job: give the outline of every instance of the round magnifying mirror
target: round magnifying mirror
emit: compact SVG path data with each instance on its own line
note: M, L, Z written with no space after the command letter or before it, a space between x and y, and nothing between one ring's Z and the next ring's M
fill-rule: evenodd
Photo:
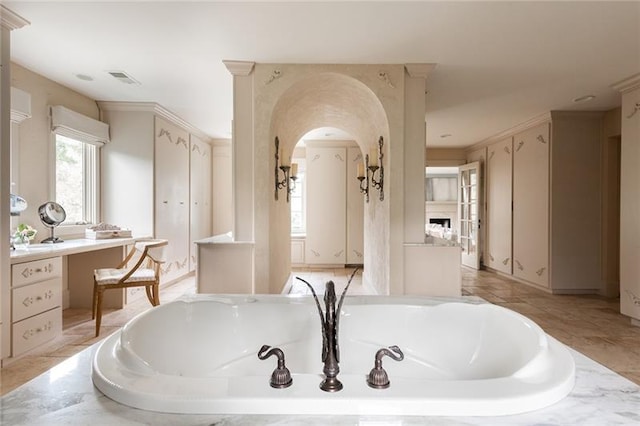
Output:
M66 219L66 213L63 207L60 204L50 201L43 204L37 209L41 220L44 225L50 228L50 237L42 241L42 243L59 243L64 241L59 238L54 236L54 228L56 227Z

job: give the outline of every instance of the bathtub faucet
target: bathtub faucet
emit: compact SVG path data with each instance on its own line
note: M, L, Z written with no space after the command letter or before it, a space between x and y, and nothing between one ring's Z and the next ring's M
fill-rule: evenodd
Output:
M340 314L343 302L348 288L358 269L357 267L351 275L345 288L338 302L335 291L335 284L331 281L327 282L324 295L324 299L325 309L323 313L320 303L314 289L308 282L298 277L296 278L305 283L311 291L316 303L320 318L323 342L322 355L322 360L324 364L323 371L325 375L325 379L321 382L320 387L323 391L330 392L336 392L342 389L343 385L338 379L340 355L338 337Z

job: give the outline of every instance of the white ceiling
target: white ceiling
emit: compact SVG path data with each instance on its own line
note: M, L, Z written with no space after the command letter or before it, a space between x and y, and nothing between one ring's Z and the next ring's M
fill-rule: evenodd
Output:
M177 2L59 2L4 1L5 5L31 22L30 26L12 32L12 59L19 64L97 100L157 102L217 139L230 137L232 114L232 79L221 60L245 60L266 63L438 63L427 82L427 146L467 146L548 111L559 109L606 110L620 105L620 95L609 86L640 71L640 1L614 2L313 2L309 3ZM106 72L121 69L140 82L140 86L122 84ZM576 105L571 99L592 93L596 99ZM76 74L91 75L94 81L82 81Z

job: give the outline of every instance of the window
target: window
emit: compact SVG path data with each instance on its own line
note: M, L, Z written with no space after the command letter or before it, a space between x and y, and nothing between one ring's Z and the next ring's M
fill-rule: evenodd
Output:
M84 224L97 222L98 175L97 170L98 158L96 146L68 137L55 134L55 179L54 198L65 210L67 215L64 225Z
M291 234L304 234L306 231L306 201L305 196L306 196L305 173L305 161L301 159L294 159L298 164L297 180L296 180L294 189L291 193L290 201L291 205Z
M51 192L52 198L64 208L66 213L66 221L62 224L67 226L67 230L70 234L76 229L68 225L81 225L98 222L99 190L99 157L100 147L109 142L109 128L107 124L83 115L58 104L50 107L51 124L54 146L52 157L53 166L51 179L52 185Z

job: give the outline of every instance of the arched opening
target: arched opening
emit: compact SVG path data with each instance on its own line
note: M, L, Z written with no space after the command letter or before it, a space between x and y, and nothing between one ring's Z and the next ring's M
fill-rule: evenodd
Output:
M295 147L305 134L315 129L326 127L337 128L349 134L361 153L377 146L378 139L382 136L387 141L389 137L389 126L385 111L380 101L372 90L361 81L343 74L326 72L310 76L295 82L281 95L276 103L272 113L270 130L272 141L277 136L279 140L282 156L287 159L293 156ZM363 283L379 294L388 294L389 224L389 203L372 197L372 201L365 205L364 200L360 199L363 206L363 239L362 264L364 264ZM279 224L270 230L271 264L289 269L291 264L291 236L290 206L274 201L272 205L272 216ZM353 177L350 183L357 188L359 183L356 178L357 164L348 169L345 164L345 172L352 170ZM342 256L337 250L330 255ZM385 146L386 156L388 159L388 146ZM346 245L343 254L347 253ZM305 249L306 254L311 252Z
M293 151L291 160L297 171L295 186L290 198L291 222L291 254L292 276L299 276L309 282L319 293L323 292L326 281L331 279L340 293L346 285L350 274L356 268L362 268L364 261L364 197L360 190L360 183L357 178L359 164L363 163L363 155L353 136L339 128L323 127L306 133L296 145ZM371 294L370 290L362 286L362 270L354 276L349 294ZM309 294L309 289L302 282L293 280L285 292L296 294Z

